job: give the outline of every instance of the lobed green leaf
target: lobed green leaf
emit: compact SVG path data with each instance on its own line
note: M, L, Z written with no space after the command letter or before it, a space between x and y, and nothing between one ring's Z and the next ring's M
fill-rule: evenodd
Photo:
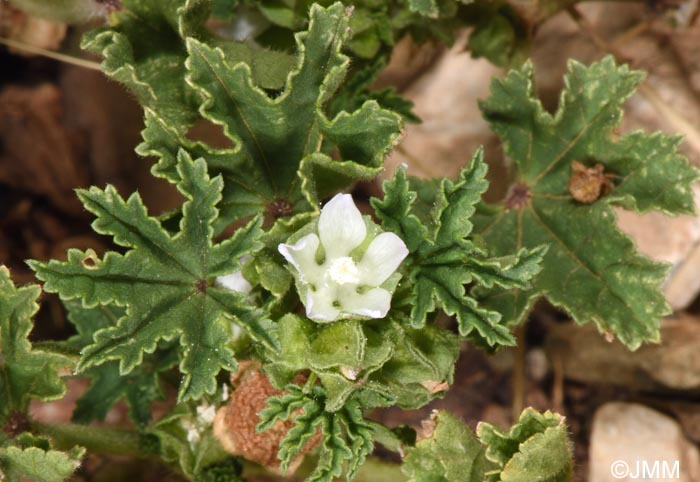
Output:
M493 83L491 97L481 103L481 108L492 129L501 137L507 156L512 159L515 182L506 198L497 206L485 206L474 219L479 233L494 254L500 256L545 244L550 247L542 261L543 272L533 281L531 288L478 293L484 305L503 314L506 326L523 320L535 300L542 296L570 313L578 323L594 322L601 332L612 333L633 350L644 341L658 341L658 319L671 312L659 288L669 268L665 264L654 262L636 252L633 242L616 227L613 205L640 211L658 210L668 213L691 213L694 209L691 185L698 180L698 173L677 150L679 139L658 133L650 135L638 132L619 137L613 134L622 117L622 106L642 80L642 74L616 65L610 56L588 67L571 60L557 112L553 116L545 111L535 94L532 65L528 64ZM600 164L613 184L608 194L603 187L599 197L589 204L575 200L568 188L575 160L589 167Z
M517 423L507 432L499 429L488 423L480 423L476 430L479 438L487 447L486 458L497 465L497 469L489 472L488 482L528 482L534 480L553 482L571 482L573 475L573 465L571 448L564 418L559 415L548 412L541 414L529 407L521 415Z
M180 339L179 367L184 376L178 393L181 400L196 399L205 393L213 393L216 387L215 377L221 368L235 370L236 363L231 346L231 321L246 328L252 339L275 351L277 342L269 335L265 313L250 303L242 294L224 289L215 284L216 277L233 272L240 257L260 248L260 219L255 219L237 231L233 237L218 244L212 242L213 230L212 225L217 216L216 204L221 198L222 180L218 177L210 180L203 160L192 161L184 152L179 156L178 168L181 178L178 187L187 200L183 206L180 231L172 237L155 218L149 217L139 196L135 193L125 202L110 185L104 191L97 188L79 192L85 206L98 217L92 226L100 233L112 235L117 243L129 249L124 255L109 251L101 260L94 253L69 250L67 262L29 262L49 292L57 292L65 300L80 298L85 307L113 304L126 307L126 313L117 324L95 332L94 341L82 353L79 369L84 370L117 359L123 376L143 363L143 355L157 350L159 340Z
M414 447L408 448L402 466L402 470L409 478L409 482L483 482L486 469L485 448L463 422L453 415L445 411L434 411L426 427L426 432L423 439L418 441Z
M393 231L404 239L412 254L409 263L409 278L412 283L412 306L408 322L415 328L423 328L430 313L440 308L446 313L456 317L460 333L488 346L511 345L515 343L508 326L503 323L501 313L480 305L477 300L466 288L470 285L505 288L525 287L540 270L539 264L546 249L539 246L532 249L523 249L500 258L489 258L486 250L476 244L472 238L472 218L475 208L488 184L485 177L487 167L483 161L483 153L479 149L456 181L447 180L418 183L422 192L413 191L413 184L402 169L398 170L394 178L384 184L384 200L372 199L372 204L386 229Z
M38 310L37 300L41 292L40 286L30 285L18 288L12 282L9 271L3 264L0 268L0 425L4 425L7 418L17 414L22 415L26 414L30 400L34 398L43 401L59 399L64 396L66 388L60 374L61 369L73 366L73 361L63 355L45 350L33 348L28 338L33 327L32 318Z
M223 50L192 38L187 39L188 58L186 63L188 87L200 101L199 113L206 120L221 126L234 147L216 149L188 139L153 107L147 110L144 142L139 148L139 152L160 157L153 173L175 181L180 177L175 169L177 151L182 147L196 157L205 158L212 173L222 175L224 187L217 230L238 219L262 212L274 217L288 216L290 212L314 210L322 197L359 179L367 180L376 176L383 167L383 159L400 132L400 118L392 112L380 108L376 102L368 101L352 113L340 112L332 120L325 117L324 108L343 80L350 60L340 51L348 35L349 14L339 2L326 9L316 5L311 8L309 30L296 35L299 52L297 67L289 74L284 89L273 98L256 84L249 64L231 62ZM340 159L333 159L322 152L322 144L336 147Z

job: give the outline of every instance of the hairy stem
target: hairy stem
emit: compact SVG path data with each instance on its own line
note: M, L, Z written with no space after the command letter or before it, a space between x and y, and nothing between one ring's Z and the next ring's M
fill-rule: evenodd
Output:
M144 445L144 437L134 430L90 426L66 423L46 423L31 421L30 428L33 433L50 437L56 447L61 450L67 450L77 445L84 447L90 452L99 454L122 455L143 458L153 455Z
M403 482L408 479L402 472L399 464L386 461L376 457L369 457L366 461L360 468L353 482ZM316 462L314 458L307 456L304 462L290 480L299 481L303 480L311 474L316 466ZM270 472L258 465L244 460L244 476L248 477L263 476L269 476Z
M512 413L513 421L517 421L524 408L524 402L525 354L525 322L516 328L516 335L517 345L515 348L512 381Z

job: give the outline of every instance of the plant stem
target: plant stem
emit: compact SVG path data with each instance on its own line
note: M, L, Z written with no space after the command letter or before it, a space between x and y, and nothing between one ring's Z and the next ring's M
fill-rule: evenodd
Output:
M404 482L408 479L401 471L399 464L385 461L375 457L369 457L366 461L360 468L353 482ZM290 480L299 481L305 479L313 472L315 465L313 457L308 456ZM270 472L257 464L243 460L245 477L265 476L269 476Z
M146 458L153 454L144 449L142 435L133 430L91 426L66 423L46 423L31 421L30 428L33 433L50 437L56 447L61 450L67 450L77 445L84 447L90 452L102 454L123 455L141 458Z
M359 470L353 482L402 482L408 479L406 477L400 470L400 465L393 463L384 461L378 458L372 457L367 459L365 463Z
M524 407L524 399L525 357L526 353L525 340L525 321L517 327L515 332L516 336L517 344L515 348L512 381L512 412L513 422L517 421Z
M8 38L0 37L0 44L23 51L53 59L61 62L74 65L88 69L93 70L101 71L102 69L99 63L85 59L75 57L46 49Z

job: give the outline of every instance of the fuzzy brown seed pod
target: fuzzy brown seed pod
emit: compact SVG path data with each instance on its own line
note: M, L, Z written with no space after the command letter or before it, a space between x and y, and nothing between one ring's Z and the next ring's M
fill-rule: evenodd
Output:
M611 180L615 175L604 172L604 166L598 162L594 167L590 168L577 161L573 161L571 166L572 174L567 186L570 193L575 200L585 204L590 204L597 200L600 196L609 194L612 190L614 186Z
M255 361L240 361L239 370L231 376L231 382L234 387L227 404L218 410L214 422L214 434L228 452L258 463L275 473L281 473L280 462L277 457L280 443L293 426L294 414L289 420L279 421L269 429L259 433L255 429L260 420L258 414L266 405L268 397L284 395L284 391L275 389L262 371L259 363ZM302 460L304 454L314 449L320 442L320 433L317 433L306 445L297 457L289 464L289 472L294 473ZM294 383L301 384L306 381L306 376L296 376Z

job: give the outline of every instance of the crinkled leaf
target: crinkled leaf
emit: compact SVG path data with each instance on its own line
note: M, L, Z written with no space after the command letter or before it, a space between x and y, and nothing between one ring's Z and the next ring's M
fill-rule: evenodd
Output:
M398 323L386 319L376 322L342 321L320 327L306 318L288 315L279 320L277 334L281 350L267 370L278 387L291 381L296 372L310 370L317 375L323 384L326 410L331 412L342 408L350 397L358 400L363 408L398 405L404 408L419 408L442 394L453 381L454 365L459 353L459 338L447 330L431 326L427 326L419 330L405 327Z
M391 87L376 91L372 87L379 75L386 66L386 60L380 57L375 61L349 75L336 96L329 103L329 113L334 116L344 111L350 112L357 109L368 100L374 100L382 107L400 114L404 121L419 124L420 120L413 111L414 103L398 94L395 88Z
M409 0L409 6L412 11L416 12L424 16L433 17L437 17L439 14L439 10L437 0Z
M260 432L270 427L278 420L285 420L293 417L294 425L280 444L279 458L282 462L281 466L284 470L303 448L320 427L322 438L320 454L316 468L308 478L306 482L330 482L341 476L346 465L346 479L351 481L374 447L373 441L376 424L364 419L360 404L354 400L346 401L342 407L331 412L326 409L326 395L324 389L318 386L312 386L309 391L295 385L289 385L284 389L289 392L279 397L270 397L266 408L259 413L260 422L257 428Z
M308 442L316 433L323 420L323 407L319 405L317 401L313 400L305 399L304 404L300 407L301 413L294 417L294 424L280 444L278 455L280 462L280 468L283 472L287 471L289 466Z
M87 370L84 375L91 379L91 384L78 400L72 416L73 421L79 423L88 423L93 420L103 420L112 406L123 398L127 402L131 419L140 427L145 427L151 420L151 404L164 396L159 379L159 373L174 367L178 360L176 343L170 342L161 344L154 354L145 358L144 362L127 375L120 375L118 362L111 361ZM125 310L119 307L99 305L93 308L85 308L79 300L65 301L69 319L79 332L67 342L79 350L92 344L94 334L99 330L115 326L117 322L124 314Z
M456 181L443 180L437 185L433 182L427 183L431 188L422 194L433 199L420 199L421 203L431 206L430 211L421 215L419 208L414 212L413 207L420 194L411 189L411 184L403 169L398 170L394 178L384 184L384 200L372 199L372 204L384 227L395 232L404 240L411 251L409 266L409 277L413 284L413 306L410 313L410 325L419 328L424 326L428 315L439 307L448 314L456 316L460 334L471 337L489 346L514 344L514 340L498 312L481 306L465 287L472 283L488 287L496 286L500 288L523 287L538 273L540 260L546 250L541 247L511 251L507 257L489 259L487 251L477 246L471 238L472 226L470 219L474 213L476 204L487 187L482 151L480 149Z
M637 253L631 240L616 228L613 205L640 211L659 210L668 213L692 213L694 208L691 186L698 178L698 173L677 150L681 139L657 133L651 135L640 132L619 136L613 134L622 117L622 105L633 93L643 76L625 66L616 66L612 58L608 57L588 67L570 60L558 111L553 116L545 111L535 94L532 66L528 64L493 83L491 97L481 103L481 108L492 129L501 137L506 154L512 161L516 183L500 205L486 207L475 218L478 233L484 237L490 250L500 256L545 244L550 247L543 261L543 271L534 281L531 288L484 294L486 306L502 312L508 325L524 319L533 302L541 296L569 312L578 323L594 322L600 331L616 334L621 341L633 349L645 341L658 340L658 319L671 311L659 289L668 268ZM612 191L589 204L575 201L567 187L572 175L572 164L576 161L590 167L600 164L612 178Z
M144 353L151 353L157 348L159 340L178 337L180 342L180 371L184 374L179 393L180 400L199 398L203 393L212 393L216 387L215 377L221 368L235 370L236 362L229 344L232 320L246 328L253 339L275 350L276 343L267 330L265 313L250 304L244 295L214 285L215 277L233 272L240 257L259 248L260 220L255 219L237 231L234 236L218 244L212 244L213 230L211 226L217 216L216 204L221 198L222 179L209 179L204 160L193 161L183 152L179 157L178 168L181 177L178 187L187 200L183 206L179 233L170 236L155 218L149 217L138 193L124 201L111 185L105 190L94 188L78 192L84 206L98 217L92 225L97 232L113 236L116 243L128 248L126 255L110 251L100 260L94 253L69 250L67 262L30 263L48 291L58 293L64 299L80 298L86 308L105 303L126 306L126 315L114 326L100 330L95 335L95 342L83 351L79 369L84 370L112 360L120 360L120 373L127 374L142 363Z
M414 447L408 448L401 470L409 477L409 482L483 482L486 468L485 448L466 425L455 416L445 411L437 411L432 414L424 430L428 432L423 439L418 441Z
M364 392L358 396L368 406L395 404L405 409L415 409L419 408L446 391L448 386L452 384L455 364L459 355L459 338L449 331L428 325L419 330L408 328L397 327L397 333L393 355L370 380L364 387ZM381 396L389 397L385 404L371 403L373 396L381 400Z
M230 62L223 51L192 38L188 39L187 81L201 101L200 113L207 120L221 126L235 147L218 149L185 139L157 113L147 111L143 143L139 149L140 153L157 155L160 159L153 172L176 181L175 156L180 147L206 159L212 173L221 173L225 183L219 225L256 213L265 212L275 217L294 211L317 209L317 201L325 195L358 179L371 179L381 171L384 157L400 132L400 118L392 112L380 108L376 102L368 101L352 113L343 112L328 120L322 109L343 80L349 59L339 52L347 35L348 14L339 2L326 9L313 5L308 32L297 34L299 53L298 67L289 74L284 90L274 98L255 85L248 64ZM333 159L319 151L324 140L337 148L339 159Z
M274 364L275 369L286 373L285 381L289 382L294 373L301 370L309 369L319 376L324 386L326 400L325 407L326 411L335 411L344 405L348 397L354 392L362 389L363 384L390 359L393 353L399 327L383 321L384 327L374 326L370 323L353 320L341 321L323 326L314 323L307 319L288 314L278 322L278 337L281 348Z
M82 447L75 447L67 452L58 451L51 448L48 440L26 435L14 440L12 444L0 446L0 478L5 482L18 482L27 479L38 482L62 482L72 475L80 465L85 451Z
M4 424L5 418L17 412L26 413L31 398L47 401L62 398L65 392L65 385L58 373L61 369L72 365L72 361L59 354L32 348L28 336L33 327L32 318L38 309L37 299L41 292L40 286L30 285L18 288L12 282L9 271L3 264L0 268L0 424Z
M212 465L222 463L230 457L213 433L211 425L198 420L196 409L191 403L180 403L171 412L156 423L147 433L159 440L160 456L164 460L177 466L188 477L198 481ZM197 437L188 439L188 433L192 430L197 431Z
M488 482L530 482L534 480L546 482L571 482L573 475L573 464L571 448L564 418L557 414L549 412L541 414L529 407L521 415L517 423L507 432L499 429L488 423L480 423L477 429L478 438L487 446L486 457L499 468L489 473Z
M519 65L526 60L529 51L531 34L527 24L517 10L507 2L498 0L491 2L473 2L464 9L463 16L466 23L473 26L469 39L469 49L473 58L484 57L497 66L506 67Z
M230 457L222 461L213 463L203 468L197 476L197 482L247 482L247 479L243 477L243 466L241 462L238 458Z
M184 135L195 120L197 107L186 87L184 62L187 56L184 38L193 37L220 45L231 61L249 61L257 80L270 89L282 87L286 74L291 66L288 56L258 48L245 43L225 41L214 37L203 25L211 13L211 0L122 0L122 9L112 16L110 26L91 31L84 37L83 48L103 56L103 71L112 78L124 84L135 94L142 105L155 113L178 133Z

